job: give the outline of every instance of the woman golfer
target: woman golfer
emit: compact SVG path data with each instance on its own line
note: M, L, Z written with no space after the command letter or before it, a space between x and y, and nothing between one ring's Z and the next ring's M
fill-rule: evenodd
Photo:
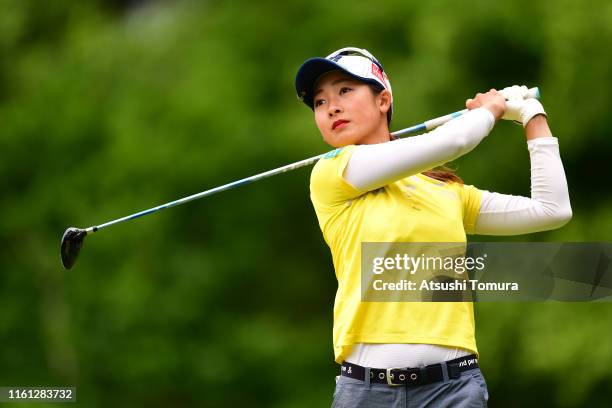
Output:
M393 108L393 94L389 80L381 64L367 50L350 47L339 50L324 58L310 58L300 67L296 77L296 89L299 97L314 111L315 121L326 143L337 148L317 163L311 174L311 199L325 240L331 249L338 285L334 308L333 346L336 362L342 365L336 384L333 402L334 407L483 407L488 399L487 387L478 365L472 302L362 302L360 290L362 242L466 242L466 234L514 235L558 228L568 222L572 215L564 171L559 153L558 140L551 135L542 105L535 99L523 99L525 87L514 86L503 90L504 96L493 89L466 101L468 112L426 134L393 141L389 129ZM524 126L531 163L531 198L501 194L465 185L457 175L440 166L469 152L488 135L499 118L519 121Z

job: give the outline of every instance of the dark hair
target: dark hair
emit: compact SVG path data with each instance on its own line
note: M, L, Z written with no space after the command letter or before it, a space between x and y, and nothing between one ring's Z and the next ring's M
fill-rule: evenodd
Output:
M423 171L422 174L434 179L445 182L456 182L461 184L465 184L459 176L455 174L455 169L442 165L427 171ZM384 89L381 85L369 83L370 87L376 96ZM387 124L390 125L391 119L391 109L387 113Z

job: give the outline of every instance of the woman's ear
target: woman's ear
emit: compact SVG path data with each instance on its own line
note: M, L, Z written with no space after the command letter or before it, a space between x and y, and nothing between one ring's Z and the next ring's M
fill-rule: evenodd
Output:
M390 108L391 104L391 96L390 92L386 89L383 89L377 96L377 100L378 106L382 113L386 115Z

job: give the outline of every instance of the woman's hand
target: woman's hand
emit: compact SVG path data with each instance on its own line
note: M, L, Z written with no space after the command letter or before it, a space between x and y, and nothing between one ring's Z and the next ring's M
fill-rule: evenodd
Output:
M494 116L496 120L500 119L504 114L506 110L506 106L505 99L499 92L494 89L492 89L485 93L477 93L473 99L468 99L466 102L466 107L471 110L481 107L488 109Z
M529 89L525 86L521 86L516 85L505 88L500 92L507 98L506 105L506 111L501 119L512 120L521 124L526 128L531 119L537 116L541 116L546 117L546 113L541 103L537 99L531 98L525 99L525 95Z

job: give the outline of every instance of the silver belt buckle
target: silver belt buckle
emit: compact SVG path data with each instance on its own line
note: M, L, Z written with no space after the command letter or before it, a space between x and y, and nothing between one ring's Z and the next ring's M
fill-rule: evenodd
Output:
M387 382L389 386L401 386L404 384L397 384L392 382L392 378L393 376L390 371L397 368L387 368L386 371L386 376Z

